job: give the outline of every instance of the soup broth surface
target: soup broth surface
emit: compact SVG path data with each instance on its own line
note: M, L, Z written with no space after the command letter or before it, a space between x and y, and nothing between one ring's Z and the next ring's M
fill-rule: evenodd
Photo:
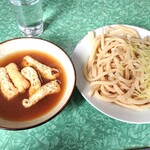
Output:
M0 67L4 67L10 63L12 62L17 64L17 65L20 71L23 67L21 65L22 59L27 55L28 55L40 62L48 66L59 69L60 71L60 76L56 79L59 81L61 89L62 90L58 93L46 96L34 105L29 108L24 108L24 106L22 104L22 100L29 97L28 94L28 88L25 93L21 94L19 92L19 95L13 99L12 100L8 100L4 97L2 93L0 91L0 117L6 119L6 120L17 121L22 121L31 120L39 117L47 113L55 107L58 103L62 97L64 93L66 85L66 75L64 71L63 67L60 62L51 56L45 53L33 50L28 51L24 50L26 51L16 52L11 54L7 56L6 56L0 60ZM40 79L43 86L47 81L40 77Z

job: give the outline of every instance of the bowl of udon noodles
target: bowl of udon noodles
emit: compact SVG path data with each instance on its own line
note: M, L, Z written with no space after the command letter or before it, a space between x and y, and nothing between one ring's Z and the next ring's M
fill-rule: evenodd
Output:
M52 43L48 41L42 39L36 38L16 38L0 43L0 108L0 128L12 130L18 130L32 128L40 125L50 120L59 114L65 107L69 101L73 92L75 85L76 78L73 64L70 58L64 50Z
M102 27L93 31L89 31L85 37L81 40L75 49L73 57L73 61L75 65L77 72L77 86L80 91L85 98L90 104L103 113L109 116L118 120L127 122L132 123L149 123L150 121L149 114L150 116L150 50L150 31L141 28L129 25L111 25Z

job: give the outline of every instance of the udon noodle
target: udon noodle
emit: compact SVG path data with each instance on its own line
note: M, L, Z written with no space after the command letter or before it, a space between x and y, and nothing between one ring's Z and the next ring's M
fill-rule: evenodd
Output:
M89 96L94 96L99 99L105 101L114 103L127 108L135 109L139 110L141 109L150 108L150 38L146 36L143 40L135 29L125 26L118 25L113 27L105 28L101 35L95 36L95 32L92 31L87 34L92 49L89 57L83 68L83 74L87 81L90 83Z

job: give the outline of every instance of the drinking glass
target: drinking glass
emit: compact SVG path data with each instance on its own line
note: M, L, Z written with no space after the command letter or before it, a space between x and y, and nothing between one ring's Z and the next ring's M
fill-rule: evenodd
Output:
M40 35L43 31L43 15L42 4L42 0L10 0L10 2L12 6L16 17L17 23L21 32L26 36L27 36L31 37Z

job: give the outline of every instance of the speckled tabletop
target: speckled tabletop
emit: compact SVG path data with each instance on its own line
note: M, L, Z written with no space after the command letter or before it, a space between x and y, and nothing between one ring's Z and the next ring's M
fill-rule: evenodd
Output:
M110 150L121 150L135 148L139 147L150 146L150 124L140 124L142 125L124 123L110 118L95 109L83 98L76 87L70 101L63 111L60 114L50 121L42 125L32 129L17 131L0 130L0 149L3 150L58 150ZM43 33L40 38L46 39L54 43L64 49L69 54L70 58L76 45L85 34L89 31L105 25L116 24L128 24L137 26L148 29L150 30L150 0L56 0L44 0L43 3L45 28ZM22 36L18 28L8 0L0 0L0 42L16 37L20 37Z

